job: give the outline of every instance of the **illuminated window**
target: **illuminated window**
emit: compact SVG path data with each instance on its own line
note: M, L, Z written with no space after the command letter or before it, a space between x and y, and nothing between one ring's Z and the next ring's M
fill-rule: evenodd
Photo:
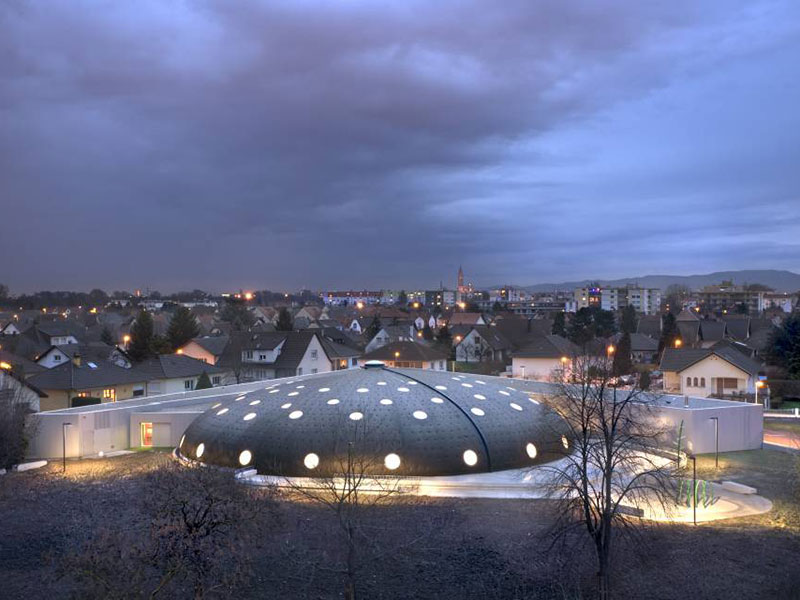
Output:
M304 458L304 465L309 469L313 469L317 467L319 463L319 456L313 453L308 453Z
M395 470L400 466L401 462L400 458L397 454L391 453L386 456L384 462L386 468L390 470Z
M475 451L471 450L466 450L463 454L463 459L465 463L469 466L473 466L477 464L478 457Z
M102 395L103 399L108 401L115 402L116 400L116 392L114 388L103 389Z
M146 447L152 447L153 425L154 424L142 422L140 426L141 434L141 446Z

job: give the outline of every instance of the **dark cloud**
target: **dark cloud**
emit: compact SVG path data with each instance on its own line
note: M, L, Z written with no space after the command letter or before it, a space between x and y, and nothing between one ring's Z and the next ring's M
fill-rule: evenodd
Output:
M451 280L459 262L478 283L514 283L703 269L796 266L798 258L798 84L792 73L800 45L798 10L791 1L741 3L665 3L441 2L233 3L220 0L122 3L65 1L40 4L16 0L0 7L0 250L11 266L0 278L16 289L150 286L168 290L189 287L425 287Z

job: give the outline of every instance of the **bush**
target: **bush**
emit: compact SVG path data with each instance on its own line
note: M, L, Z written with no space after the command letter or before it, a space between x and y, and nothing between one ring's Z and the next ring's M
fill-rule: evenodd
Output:
M26 423L26 417L30 411L27 404L16 402L1 402L0 407L0 469L9 469L23 461L28 445L29 433Z
M70 407L76 407L89 406L103 403L102 402L102 399L98 397L88 397L90 396L83 397L79 396L77 397L73 397L70 402Z

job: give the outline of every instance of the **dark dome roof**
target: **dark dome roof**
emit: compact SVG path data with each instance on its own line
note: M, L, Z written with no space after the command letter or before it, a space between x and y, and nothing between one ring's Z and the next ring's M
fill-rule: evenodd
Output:
M224 399L191 423L178 449L183 457L229 468L251 467L266 475L311 476L334 471L351 441L354 454L375 458L366 469L375 474L427 476L452 475L519 468L553 460L563 455L568 428L560 416L500 378L431 370L392 369L376 366L266 382L265 388Z

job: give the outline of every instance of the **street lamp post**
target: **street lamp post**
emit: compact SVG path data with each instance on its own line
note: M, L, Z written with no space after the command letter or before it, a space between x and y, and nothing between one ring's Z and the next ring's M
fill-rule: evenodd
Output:
M66 432L68 427L71 427L72 423L66 422L62 424L62 440L63 462L63 473L67 472L66 471Z
M719 440L719 417L710 417L710 420L714 420L715 430L715 469L718 469Z
M761 380L757 380L755 383L755 401L754 399L755 404L758 404L758 391L759 389L764 387L765 383ZM767 408L766 406L765 404L765 408Z
M696 508L697 494L696 471L696 456L693 454L689 456L693 463L693 478L692 493L693 515L693 522L696 527L696 517Z

